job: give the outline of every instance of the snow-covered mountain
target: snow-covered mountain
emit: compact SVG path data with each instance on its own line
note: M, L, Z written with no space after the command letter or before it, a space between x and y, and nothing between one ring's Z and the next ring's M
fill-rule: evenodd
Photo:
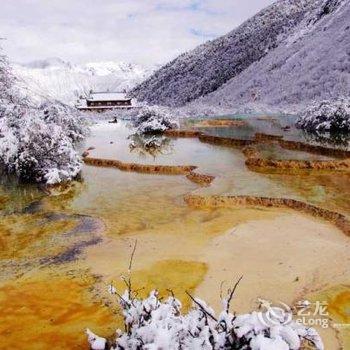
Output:
M192 106L194 110L203 110L218 109L235 111L252 110L273 110L296 111L312 101L336 98L350 94L350 0L279 0L256 15L226 35L206 43L187 53L183 54L157 71L132 91L139 100L171 106Z
M137 84L141 82L152 73L153 69L143 67L139 65L112 61L87 63L82 65L76 65L66 62L59 58L47 58L49 59L35 61L25 64L13 64L13 70L18 79L19 86L28 93L27 94L39 101L46 98L55 99L68 104L73 105L80 95L86 96L90 90L101 91L118 91L129 90Z
M328 0L305 18L295 29L288 38L275 49L237 76L233 78L214 92L205 96L195 103L232 108L239 110L253 110L282 111L294 113L303 110L312 104L325 100L333 101L350 96L350 0Z

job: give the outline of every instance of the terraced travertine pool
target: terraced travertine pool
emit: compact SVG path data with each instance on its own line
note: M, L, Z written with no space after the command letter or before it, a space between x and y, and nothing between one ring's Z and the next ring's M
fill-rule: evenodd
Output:
M126 272L132 247L136 239L138 246L134 260L133 279L135 288L144 287L143 294L156 287L164 294L167 288L172 289L188 309L189 302L184 293L188 290L206 300L218 310L220 306L219 291L221 282L231 285L240 275L244 275L233 306L239 313L255 309L257 297L289 303L305 298L329 301L330 316L337 322L349 323L350 283L349 255L350 239L345 223L350 214L349 191L350 171L342 170L273 171L248 169L242 148L205 143L197 138L159 137L153 141L161 147L144 147L149 140L130 137L131 131L125 121L114 124L102 121L92 127L92 135L85 141L84 149L90 148L89 157L148 165L197 165L196 172L216 177L209 186L201 186L182 175L147 174L107 167L84 165L81 180L48 196L36 187L17 183L4 177L0 190L0 199L2 218L0 226L0 316L1 349L87 349L84 331L86 327L103 336L110 336L121 322L117 306L108 294L105 287L111 282L121 289L120 275ZM246 205L214 205L209 201L202 205L193 205L186 199L190 195L199 198L242 196L292 199L344 215L342 224L286 206ZM191 127L209 134L253 140L254 132L281 135L296 141L304 141L297 131L285 131L267 116L260 120L268 125L263 130L256 126L258 117L248 118L240 134L238 126L197 128L190 120L183 124L186 128ZM332 161L333 157L303 151L287 150L275 143L254 144L263 158L317 161ZM334 329L320 329L327 349L339 349L339 341L349 345L349 332L342 328L339 340Z

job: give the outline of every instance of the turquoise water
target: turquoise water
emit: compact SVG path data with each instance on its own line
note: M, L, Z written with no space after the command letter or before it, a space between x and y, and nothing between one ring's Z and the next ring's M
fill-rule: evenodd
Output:
M295 127L295 123L298 117L287 115L238 115L228 115L226 116L214 117L211 119L237 119L246 121L247 125L236 127L209 127L205 128L205 132L212 135L225 137L229 137L241 139L250 139L254 138L255 133L262 133L274 135L283 136L285 140L299 141L323 146L350 149L350 135L338 134L334 135L320 134L320 135L309 133ZM184 120L182 124L192 126L195 124L196 120L190 119Z

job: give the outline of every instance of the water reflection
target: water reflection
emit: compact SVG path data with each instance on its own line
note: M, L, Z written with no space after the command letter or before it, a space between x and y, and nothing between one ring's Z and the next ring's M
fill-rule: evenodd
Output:
M348 133L309 133L305 132L304 135L306 142L311 143L315 143L330 147L341 148L348 149L350 145L350 134Z
M32 202L42 198L44 194L37 185L21 182L17 177L13 175L9 175L4 169L0 168L0 214L4 215L22 211L24 208Z
M160 155L168 155L173 153L174 147L174 142L170 138L160 135L145 135L134 134L127 137L131 141L129 145L130 151L135 153L143 157L150 155L155 158Z
M321 134L319 133L315 134L309 133L297 128L295 124L298 117L291 115L229 115L222 117L212 117L212 119L220 119L243 120L247 123L245 125L230 127L208 127L203 130L202 128L198 128L200 130L211 135L224 137L228 137L240 139L253 139L256 132L274 135L281 135L287 140L311 143L317 145L339 148L344 148L348 149L350 146L350 135L345 133L335 133L329 134L325 133ZM181 121L184 128L197 128L195 124L198 124L198 119L190 119Z

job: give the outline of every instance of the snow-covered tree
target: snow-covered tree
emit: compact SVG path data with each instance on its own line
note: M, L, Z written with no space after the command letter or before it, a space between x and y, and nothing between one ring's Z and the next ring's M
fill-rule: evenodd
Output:
M74 143L81 141L85 137L87 132L86 125L82 116L77 110L66 105L58 101L47 101L39 105L38 109L42 115L43 120L48 124L52 124L61 126L67 137Z
M62 106L59 114L64 116L61 120L55 113L57 110L55 106L51 106L51 112L46 105L36 109L27 109L20 111L16 108L10 113L8 112L6 116L0 119L0 130L2 138L0 138L0 158L8 170L17 174L20 178L25 180L53 184L70 180L78 174L81 168L81 161L80 157L74 148L75 142L81 139L83 135L81 131L79 122L64 123L67 117L62 111ZM72 115L68 118L74 118Z
M0 49L0 117L4 111L9 104L18 104L20 101L18 94L14 87L15 82L15 78L11 70L7 57L3 54L1 46Z
M7 59L4 55L0 55L0 162L7 171L17 174L21 179L49 184L72 180L79 172L82 164L80 157L75 149L75 144L83 138L86 132L86 125L82 119L75 110L55 101L36 106L16 89L16 80L12 73Z
M320 103L315 103L303 113L296 123L298 127L310 132L315 132L319 133L328 132L332 133L335 132L350 132L350 100L342 99L334 101L323 101Z
M179 125L176 119L169 113L168 109L156 106L144 106L140 111L138 115L133 119L133 124L136 129L136 134L159 133L164 132L165 130L178 128Z

